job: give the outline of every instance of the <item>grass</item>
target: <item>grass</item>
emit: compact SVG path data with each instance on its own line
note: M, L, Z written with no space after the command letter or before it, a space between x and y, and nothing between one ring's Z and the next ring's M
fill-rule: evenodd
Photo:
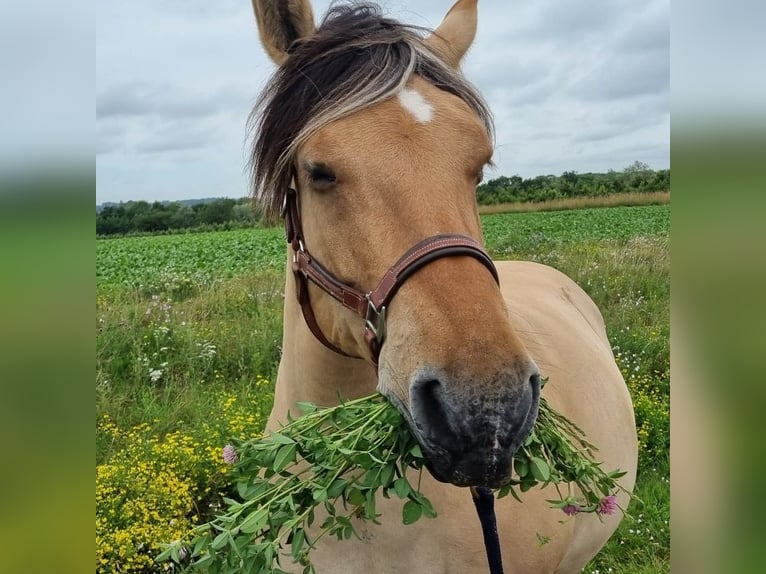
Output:
M97 502L98 506L97 515L97 570L141 571L151 563L140 559L156 551L157 538L174 536L183 520L202 519L217 507L225 477L217 459L228 436L254 434L263 426L273 399L273 385L280 352L285 249L280 229L97 240L97 359L96 370L97 460ZM669 205L540 213L499 214L483 216L487 245L495 257L533 260L555 266L577 280L601 308L615 355L634 398L641 451L637 492L643 503L634 502L629 518L586 570L590 574L609 572L669 572L669 463ZM184 444L194 455L174 463L160 464L180 447ZM126 518L127 499L146 502L134 519ZM178 510L187 499L194 503ZM132 463L126 453L136 453Z
M139 291L123 290L98 298L96 357L97 363L96 412L99 417L106 414L121 428L147 422L157 434L179 429L197 428L214 413L216 403L210 390L222 390L245 400L251 393L251 383L259 375L273 382L280 353L281 337L283 276L281 272L266 271L217 282L199 290L194 296L180 295L174 290L145 297ZM97 463L108 460L108 453L97 439Z
M537 202L523 202L479 205L479 214L531 212L557 211L590 208L653 205L664 205L670 203L670 191L661 191L657 192L633 192L593 197L562 198Z
M638 499L631 504L630 515L623 520L618 529L599 554L583 571L589 574L603 574L609 572L625 574L635 574L669 572L670 527L669 496L669 463L667 459L655 463L653 467L643 469L635 493Z

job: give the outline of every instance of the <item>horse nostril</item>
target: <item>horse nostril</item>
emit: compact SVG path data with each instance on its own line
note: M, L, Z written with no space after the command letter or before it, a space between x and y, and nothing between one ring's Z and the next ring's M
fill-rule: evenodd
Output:
M457 436L448 421L452 418L453 410L449 403L449 399L441 382L435 379L425 379L412 382L410 389L410 403L413 420L418 429L425 437L430 438L438 437L440 442L450 437Z
M533 392L533 396L539 396L541 385L541 378L539 372L535 371L529 378L529 383L532 388Z

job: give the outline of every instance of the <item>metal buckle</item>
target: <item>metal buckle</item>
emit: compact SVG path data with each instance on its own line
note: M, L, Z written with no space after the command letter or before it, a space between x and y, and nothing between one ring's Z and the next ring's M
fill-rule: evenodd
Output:
M304 243L303 243L302 239L298 238L298 248L297 250L293 249L293 253L292 262L297 265L298 259L298 253L301 252L306 252Z
M283 197L282 205L280 211L280 218L284 219L286 215L288 203L287 202L288 195L291 191L292 190L288 190L284 192Z
M382 306L379 311L371 300L368 293L366 297L368 303L365 318L366 326L375 336L378 347L382 345L386 335L386 306Z

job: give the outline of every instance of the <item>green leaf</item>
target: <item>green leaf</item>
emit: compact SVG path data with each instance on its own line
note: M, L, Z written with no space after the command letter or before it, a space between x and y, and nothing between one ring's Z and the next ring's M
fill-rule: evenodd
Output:
M516 458L514 461L514 469L519 478L523 478L528 475L529 469L529 465L526 460Z
M169 544L167 545L162 545L166 547L155 559L156 562L161 562L169 559L171 555L173 549L175 545L173 544Z
M319 528L323 531L328 529L335 523L334 514L334 513L331 515L326 517L324 521L322 523Z
M423 511L422 506L417 502L413 500L408 500L403 507L403 523L407 525L415 523L421 516Z
M296 404L301 411L304 415L312 413L318 410L317 406L312 403L306 402L297 402Z
M373 469L368 470L360 482L360 484L366 487L376 487L380 485L380 471Z
M211 546L214 550L218 550L222 548L227 543L229 536L229 531L224 531L218 534L211 544Z
M300 553L305 541L305 534L302 528L296 528L293 533L291 545L291 554L294 561L297 561L300 555Z
M399 477L394 483L394 491L399 498L403 499L407 497L411 492L411 488L408 481L405 477Z
M273 544L269 544L264 548L263 555L265 560L268 565L271 565L275 553L275 549Z
M380 485L385 487L389 485L393 479L395 468L394 464L389 464L384 467L381 471L380 476Z
M359 506L365 503L365 498L362 492L359 489L355 488L348 493L347 498L348 502L355 506Z
M248 534L256 532L265 526L268 516L268 507L263 507L253 512L247 516L240 526L240 531Z
M525 481L521 483L519 488L522 493L526 492L538 484L534 481Z
M533 457L531 461L530 467L533 477L537 480L541 482L547 482L550 478L550 468L546 461L542 459L537 457Z
M336 498L342 493L344 489L347 484L347 480L342 478L336 478L327 489L327 496L330 498Z
M209 537L206 534L202 536L197 536L194 541L195 543L192 552L192 556L199 556L202 548L206 546L209 541Z
M353 463L361 468L366 469L373 473L373 475L377 476L378 466L372 458L369 453L364 452L360 453L356 453L353 459Z
M424 496L419 497L419 502L422 508L423 515L429 518L436 518L437 514L432 504L429 499Z
M268 439L273 443L285 445L294 444L295 442L293 439L282 434L277 432L272 432L268 435Z
M198 568L209 565L213 561L215 557L211 554L207 554L193 563L192 566Z
M419 459L423 458L423 454L421 448L419 445L420 444L416 444L412 446L410 450L410 454L414 457L418 459Z
M290 463L295 461L296 453L296 443L283 446L277 451L272 468L275 472L279 472L285 468Z
M328 490L323 488L320 488L313 490L312 495L314 501L318 503L325 501L328 497Z
M259 481L250 485L246 482L237 482L238 490L242 484L247 486L244 492L239 491L243 500L256 500L266 493L271 485L268 482L255 479ZM241 508L241 503L233 500L229 509L230 511Z
M368 519L375 519L376 515L376 497L375 499L376 490L368 490L366 494L366 500L364 517Z

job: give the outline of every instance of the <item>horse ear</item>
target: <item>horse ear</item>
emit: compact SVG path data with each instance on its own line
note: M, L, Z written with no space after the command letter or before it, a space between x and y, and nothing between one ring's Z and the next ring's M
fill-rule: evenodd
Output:
M252 0L261 42L267 53L275 64L282 65L288 57L288 50L294 41L311 35L316 29L311 5L309 0Z
M477 6L478 0L458 0L451 8L438 28L426 39L426 43L444 59L452 68L457 68L461 60L471 45L475 36L477 24Z

